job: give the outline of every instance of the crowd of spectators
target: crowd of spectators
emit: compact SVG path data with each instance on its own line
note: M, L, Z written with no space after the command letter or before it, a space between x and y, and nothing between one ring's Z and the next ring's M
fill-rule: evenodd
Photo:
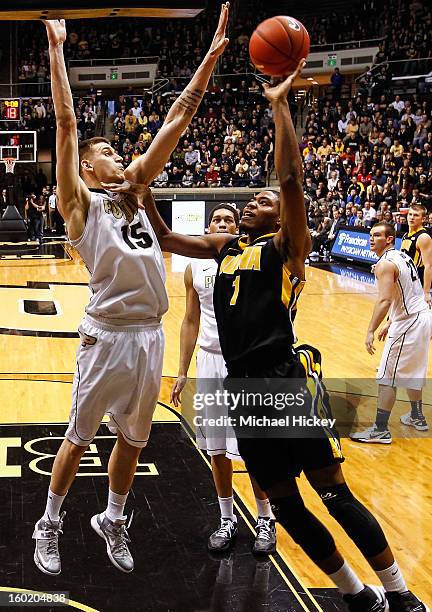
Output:
M226 83L223 91L214 85L207 94L197 114L182 136L166 167L154 181L156 187L260 187L265 185L273 166L274 129L271 110L256 81L250 88L245 82L236 91ZM145 153L162 124L175 95L170 96L156 96L153 100L149 95L142 98L121 96L117 104L113 127L112 147L122 156L125 167L138 156Z
M25 197L24 208L24 219L26 223L29 240L36 241L41 245L43 240L44 235L48 232L52 235L60 236L65 234L65 229L63 220L57 208L57 202L56 187L47 184L42 187L31 192Z
M55 134L55 115L52 97L42 97L40 98L21 98L21 119L19 123L7 126L11 129L37 131L41 134L45 133L50 134ZM91 96L74 98L74 108L77 119L78 136L80 140L93 137L95 133L98 114L98 108L96 104L96 95Z
M432 11L428 3L415 0L409 2L405 0L389 0L387 15L391 15L391 20L386 26L384 32L385 38L379 45L379 50L375 57L373 67L365 73L360 80L361 86L369 93L379 93L388 89L393 76L407 76L415 74L428 74L432 69Z
M308 114L300 147L304 163L304 188L308 209L309 223L314 239L314 253L329 245L334 238L337 222L355 226L369 227L378 220L384 219L397 225L397 229L402 230L405 222L404 212L411 204L425 205L428 213L432 213L432 139L431 104L425 100L413 99L404 99L399 96L387 96L383 94L377 101L361 96L344 104L339 101L326 100L312 106Z
M219 3L210 1L206 10L193 19L160 20L118 19L90 20L73 20L68 22L68 34L64 49L66 60L77 60L155 56L159 56L158 77L188 78L201 61L210 43L218 15ZM356 19L343 7L329 11L326 7L303 14L300 6L295 16L302 20L309 31L313 45L353 41L386 36L392 32L400 40L400 23L394 28L395 15L399 14L404 34L413 37L413 24L419 31L430 33L427 22L416 21L418 12L408 19L406 13L414 4L414 12L419 4L416 0L386 0L383 4L373 0L353 0L352 10L356 10ZM239 0L233 8L233 14L229 27L231 42L222 58L218 69L221 74L235 75L250 71L248 48L250 35L260 21L281 12L275 5L258 0ZM43 87L49 80L49 61L47 47L41 24L26 22L17 26L19 42L17 79L21 84L38 83L41 89L39 93L44 93ZM400 46L405 50L405 41L400 41ZM420 34L412 42L418 42Z
M365 75L359 97L345 102L340 100L341 75L334 73L333 100L323 100L310 111L300 147L305 161L305 187L314 215L316 206L328 218L334 205L349 211L369 200L376 211L396 213L408 201L421 201L430 207L431 122L430 107L425 101L387 97L389 73L385 64L383 69ZM153 183L160 187L262 186L266 184L273 166L274 129L271 109L252 75L245 79L244 72L250 70L248 50L249 36L258 22L278 11L261 0L238 0L230 25L230 43L217 68L223 79L213 81L198 114L185 132L165 168ZM69 21L65 53L67 59L159 56L159 76L173 77L162 95L153 97L149 94L119 97L115 110L112 144L123 157L125 166L147 150L163 122L177 90L182 89L208 48L217 18L218 5L210 3L208 9L193 20L147 20L142 22L123 19ZM315 45L369 38L383 37L375 63L393 59L408 59L404 69L409 71L415 58L432 54L432 15L427 5L419 0L358 0L353 0L357 8L356 19L337 10L298 16L306 24ZM47 46L44 36L34 34L41 24L18 25L21 44L18 51L20 80L42 83L49 80ZM21 128L55 132L55 122L51 97L35 98L24 102ZM88 138L95 135L97 113L95 93L75 101L79 138Z
M28 239L32 241L38 241L41 246L44 237L47 233L51 236L65 236L65 230L64 222L58 210L57 201L56 186L48 184L45 174L40 170L36 176L27 175L23 183L24 202L22 210L27 229ZM8 203L7 188L0 188L0 215L4 212ZM21 210L21 206L16 201L15 203Z

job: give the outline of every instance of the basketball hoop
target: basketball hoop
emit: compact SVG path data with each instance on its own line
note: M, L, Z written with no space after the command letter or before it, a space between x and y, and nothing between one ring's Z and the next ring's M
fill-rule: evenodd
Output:
M3 158L2 160L6 167L6 173L14 173L14 170L15 164L17 160L14 158Z

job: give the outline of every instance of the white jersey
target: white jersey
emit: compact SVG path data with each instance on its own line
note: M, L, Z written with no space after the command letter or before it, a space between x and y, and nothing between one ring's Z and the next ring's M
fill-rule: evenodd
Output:
M201 314L200 323L200 335L198 343L202 349L213 352L221 352L217 326L214 310L213 301L213 296L214 286L218 265L215 260L211 259L208 260L199 259L191 261L191 266L193 286L199 296Z
M91 275L89 286L92 292L92 296L86 310L87 314L97 319L106 320L115 325L145 324L159 321L168 308L168 300L165 287L165 271L162 252L150 223L144 211L140 209L134 214L121 195L114 195L104 191L92 191L91 200L84 232L79 239L70 241L82 257Z
M390 261L397 267L399 274L395 284L393 297L389 312L389 318L393 322L402 320L420 312L429 310L414 262L406 253L393 249L389 249L381 257L379 261Z

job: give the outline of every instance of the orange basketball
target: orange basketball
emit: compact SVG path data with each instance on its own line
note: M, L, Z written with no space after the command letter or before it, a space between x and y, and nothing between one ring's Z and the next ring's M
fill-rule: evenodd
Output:
M256 68L265 74L273 76L282 76L293 72L296 68L300 59L308 55L310 47L310 36L301 22L289 16L275 16L260 23L250 38L249 47L249 53L252 61Z

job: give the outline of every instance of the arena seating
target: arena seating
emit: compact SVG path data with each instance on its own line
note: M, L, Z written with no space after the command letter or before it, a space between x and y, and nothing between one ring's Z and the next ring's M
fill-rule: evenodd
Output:
M305 189L312 208L321 217L331 217L332 206L347 207L349 214L352 198L363 207L366 198L385 213L389 210L394 213L408 202L421 202L431 208L431 105L426 98L397 98L389 92L389 73L386 67L360 82L359 97L340 100L335 93L313 105L306 118L301 147L305 165ZM248 39L257 22L277 12L273 6L265 13L251 0L246 4L241 0L233 13L230 35L231 42L218 67L219 78L213 80L201 108L154 185L164 187L190 187L262 186L267 184L273 165L273 131L272 114L256 80L244 74L249 68ZM217 11L216 7L192 21L158 21L140 29L128 20L69 21L65 54L68 59L156 55L160 56L159 75L170 78L169 84L154 97L147 93L134 96L121 96L115 103L112 144L124 158L125 165L146 151L158 130L175 95L184 87L209 44ZM408 59L403 69L409 72L415 59L431 52L431 13L424 3L413 0L385 0L385 7L372 0L364 0L355 20L345 11L343 3L324 1L321 10L305 19L313 43L322 45L359 39L384 38L375 61L378 65L390 59ZM26 23L19 52L19 79L23 84L38 81L42 95L49 80L46 45L43 37L35 35L40 25ZM34 98L27 100L21 128L48 132L54 130L54 118L51 98ZM96 92L90 90L88 98L75 101L79 138L87 138L95 134L97 113ZM158 29L150 35L149 27L156 24Z
M365 95L346 102L326 98L311 107L307 117L300 147L304 161L304 185L309 214L309 221L315 240L314 252L318 254L318 247L331 246L331 227L336 217L341 216L344 222L353 226L369 227L378 220L384 219L394 224L400 232L406 227L404 214L409 204L420 204L426 207L429 213L428 226L432 228L432 146L431 99L414 99L382 94L376 101Z

